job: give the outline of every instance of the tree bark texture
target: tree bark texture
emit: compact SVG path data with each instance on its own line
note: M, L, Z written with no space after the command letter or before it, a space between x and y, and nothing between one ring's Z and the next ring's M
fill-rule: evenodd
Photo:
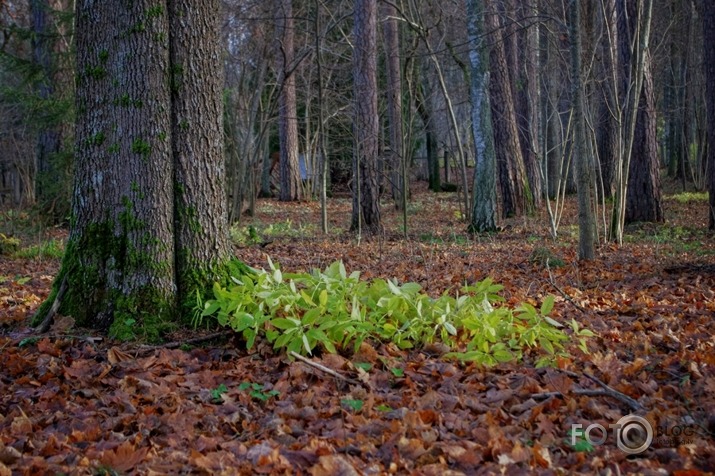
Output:
M196 287L205 287L218 278L217 271L229 257L223 123L223 65L216 12L220 11L220 0L173 0L168 2L170 19L170 56L172 75L171 127L175 180L175 234L177 281L180 295L185 295ZM208 276L197 274L198 269L211 270Z
M78 72L75 180L73 199L71 232L63 264L68 281L65 309L83 326L108 329L118 314L124 320L136 313L166 317L175 307L174 253L173 176L170 129L171 117L169 83L168 17L161 1L138 0L128 4L109 2L77 2L77 68Z
M703 40L705 45L709 45L704 52L704 65L706 82L707 108L707 116L708 120L707 133L708 142L707 153L707 168L708 166L707 186L709 194L709 230L715 230L715 48L712 47L715 45L715 3L708 1L702 1Z
M514 106L514 101L511 93L510 78L507 66L506 56L500 28L499 16L493 7L493 0L486 0L485 5L485 29L490 32L489 41L492 46L490 54L490 77L489 86L495 147L497 162L499 182L503 204L502 213L503 217L520 216L533 210L533 199L529 186L520 146Z
M387 79L386 91L388 114L390 151L388 161L390 169L392 195L398 209L402 209L405 186L402 175L402 163L404 157L402 105L402 78L400 60L400 53L399 30L397 18L398 13L394 5L385 4L384 10L385 20L383 24Z
M662 197L657 144L656 127L655 93L650 64L650 55L647 54L641 95L633 146L633 151L629 171L629 179L625 215L625 222L664 222L664 217L662 203Z
M489 74L487 67L489 56L489 48L485 45L483 20L484 4L479 0L466 0L467 23L470 46L469 54L471 69L471 77L472 125L476 156L475 161L473 201L470 227L470 231L477 232L493 231L497 229L496 158L494 147L494 138L492 126L488 84Z
M625 224L636 221L659 222L663 221L663 216L657 148L655 101L655 94L650 64L650 55L648 51L643 51L644 59L643 68L643 81L637 105L638 109L636 120L628 174L628 185L626 197ZM622 71L622 89L624 93L634 84L636 72L634 68L631 50L631 44L638 28L637 2L625 2L617 1L619 54Z
M582 53L580 0L571 0L570 11L570 35L572 43L571 48L572 84L571 88L574 116L574 139L578 201L579 243L579 260L592 260L595 255L595 220L593 208L592 169L592 160L588 153L585 130L583 79L581 54Z
M215 0L199 3L182 0L169 4L161 0L136 0L128 4L109 2L76 2L77 70L76 158L70 235L55 289L67 285L60 312L75 317L79 325L106 330L115 337L128 338L140 331L148 338L157 338L163 323L178 320L177 306L194 307L197 290L202 292L227 272L228 255L223 155L221 58ZM51 298L42 307L51 308Z
M356 0L354 11L354 36L355 40L353 64L354 78L354 110L355 115L354 132L355 147L353 163L353 205L351 229L372 234L381 231L379 195L378 161L379 145L378 141L379 121L377 102L377 80L376 35L377 0Z
M280 201L301 200L301 181L299 165L296 84L294 70L294 43L295 31L292 4L292 0L276 0L279 4L279 14L280 18L278 32L279 44L278 63L279 81L281 88L279 99L279 125L280 159L279 165L280 177Z

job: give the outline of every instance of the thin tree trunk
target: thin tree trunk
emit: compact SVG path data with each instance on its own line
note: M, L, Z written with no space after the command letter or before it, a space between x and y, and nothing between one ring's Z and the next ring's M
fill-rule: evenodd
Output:
M592 260L595 256L595 218L593 209L592 184L592 158L587 154L588 150L586 142L585 132L583 80L581 61L582 48L581 43L581 14L580 0L571 0L570 11L571 56L572 78L572 97L574 112L574 143L576 155L576 173L578 200L579 244L579 260Z
M293 15L292 0L277 0L279 4L280 25L278 30L279 46L278 62L279 82L281 86L279 97L279 124L280 158L279 166L280 176L280 201L301 200L301 181L299 165L296 84L294 70L294 38L295 32Z
M384 43L386 61L387 82L386 89L389 127L389 137L390 151L388 161L390 171L392 195L397 209L403 209L405 188L402 177L404 154L402 106L402 80L400 60L400 52L399 31L397 17L398 13L394 5L384 3L384 14L386 18L383 23Z
M715 3L706 0L702 2L703 40L705 45L711 45L705 49L703 62L706 82L707 112L708 124L707 134L708 138L707 157L708 169L707 186L709 194L709 230L715 230L715 48L711 47L715 44Z
M355 21L354 28L355 45L353 62L355 123L354 122L355 152L353 162L353 207L351 229L360 233L375 234L381 231L379 198L378 151L379 118L377 104L377 64L376 45L377 27L376 22L377 0L356 0L354 12Z

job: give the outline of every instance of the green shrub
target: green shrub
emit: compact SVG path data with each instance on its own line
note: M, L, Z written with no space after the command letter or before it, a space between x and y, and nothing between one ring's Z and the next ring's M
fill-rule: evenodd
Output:
M220 325L230 327L244 336L247 348L251 348L259 336L265 337L275 348L309 355L318 345L330 352L352 347L356 350L365 339L374 338L395 343L399 348L406 349L440 341L455 349L465 349L449 353L450 357L492 365L500 362L521 360L525 349L538 349L544 354L537 362L538 366L547 365L558 355L564 355L566 342L574 338L586 352L584 338L593 335L590 331L580 329L574 320L571 325L573 332L571 337L562 330L563 325L547 316L555 304L553 297L546 298L539 311L527 303L513 309L495 305L503 301L498 292L503 288L489 279L462 288L461 294L455 297L445 294L435 299L422 292L420 284L408 283L400 285L392 280L376 279L369 282L360 280L358 271L348 275L342 262L335 262L322 271L314 270L310 273L285 274L269 259L269 270L257 270L255 274L232 278L236 284L228 288L214 284L214 299L198 302L193 324L198 325L208 316L215 316Z
M51 240L42 242L42 243L23 248L15 252L14 256L19 258L30 259L44 258L57 259L61 258L64 253L64 245L62 240L52 239Z

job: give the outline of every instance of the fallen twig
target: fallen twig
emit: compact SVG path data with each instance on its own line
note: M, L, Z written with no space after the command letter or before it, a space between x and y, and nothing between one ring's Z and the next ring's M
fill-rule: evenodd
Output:
M549 276L549 281L552 286L561 294L564 299L571 303L575 307L582 312L586 314L587 310L574 301L572 297L559 287L554 280L552 272L548 264L548 259L546 263L546 268L548 272Z
M183 345L193 345L212 340L222 337L229 336L235 332L232 330L222 330L222 331L181 341L175 341L163 344L151 346L140 346L137 352L140 354L146 354L161 349L172 349L180 347Z
M352 384L361 385L362 383L360 381L346 377L331 369L321 364L315 362L301 355L294 351L290 351L290 355L295 358L300 360L305 363L319 370L337 378L344 381Z
M575 389L570 391L576 395L593 396L605 396L610 397L623 403L630 407L634 411L639 411L644 410L644 407L634 399L614 389L596 377L586 372L582 374L566 370L559 370L563 373L571 377L578 379L584 376L599 385L602 389ZM547 398L556 396L561 397L565 397L564 393L558 392L544 392L531 395L534 398Z

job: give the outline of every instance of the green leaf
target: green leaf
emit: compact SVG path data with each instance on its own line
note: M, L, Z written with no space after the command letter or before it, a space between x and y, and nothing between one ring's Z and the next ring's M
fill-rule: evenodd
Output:
M23 277L16 280L16 283L20 285L23 285L30 281L33 278L29 277Z
M364 405L364 400L354 399L342 399L340 403L351 409L355 412L360 412Z
M18 347L22 348L27 346L34 345L38 340L39 342L39 337L28 337L23 339L18 343Z
M390 368L391 372L395 377L400 378L404 376L404 370L401 368Z
M544 319L547 322L551 325L557 328L562 328L565 326L564 325L555 320L548 316L545 316Z
M540 310L542 315L545 316L549 314L553 308L554 306L555 301L554 296L550 295L544 299Z
M307 354L310 355L311 355L311 351L312 349L307 336L304 333L302 336L302 342Z
M300 293L301 296L304 300L309 306L315 306L315 304L311 297L303 290L301 290Z
M372 368L372 364L363 362L357 362L359 363L354 363L355 367L361 368L363 370L367 372L368 371Z
M293 329L297 327L301 327L301 321L293 318L275 318L270 321L273 326L279 329L287 330L289 329Z

